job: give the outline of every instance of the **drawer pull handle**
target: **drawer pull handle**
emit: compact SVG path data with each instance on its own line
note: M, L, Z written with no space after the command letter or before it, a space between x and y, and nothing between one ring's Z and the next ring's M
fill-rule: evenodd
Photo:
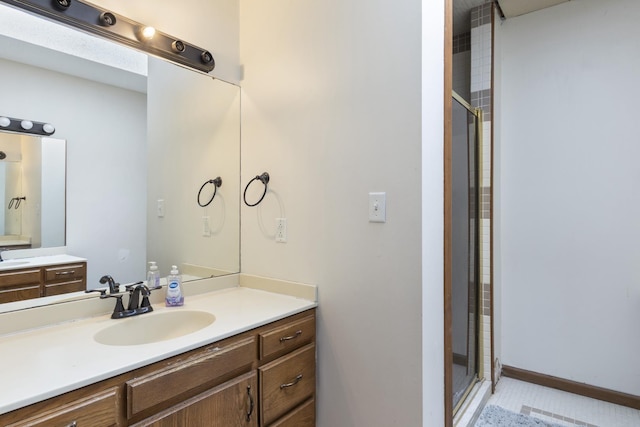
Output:
M251 421L251 416L253 412L254 408L254 402L253 398L251 394L251 385L247 386L247 393L249 400L249 409L246 415L246 421L249 422Z
M296 338L302 334L302 330L298 330L291 336L281 337L280 340L281 343L287 341L291 340Z
M300 382L303 377L302 373L301 375L300 373L295 379L294 381L289 383L283 384L280 385L280 389L282 389L294 386L295 385Z
M77 421L73 420L75 421L73 421L66 426L68 427L77 427Z
M56 272L55 275L58 276L67 275L71 275L75 274L75 270L69 270L71 271L60 272ZM71 427L74 427L72 426L74 425L70 424Z

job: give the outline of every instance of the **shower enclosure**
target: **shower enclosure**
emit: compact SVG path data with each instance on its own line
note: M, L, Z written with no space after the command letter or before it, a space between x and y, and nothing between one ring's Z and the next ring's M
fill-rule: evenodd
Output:
M451 264L452 354L452 375L453 407L455 413L473 386L481 376L479 363L480 357L479 275L480 269L479 248L480 244L479 225L480 220L479 191L480 176L479 141L481 133L481 110L473 108L454 91L452 103L451 183L452 191Z

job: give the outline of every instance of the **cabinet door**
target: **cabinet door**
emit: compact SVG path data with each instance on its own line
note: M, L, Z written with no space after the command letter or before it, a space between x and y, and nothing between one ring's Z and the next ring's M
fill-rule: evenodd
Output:
M149 426L156 427L257 427L257 375L254 371L227 382L203 393L139 423L135 427Z

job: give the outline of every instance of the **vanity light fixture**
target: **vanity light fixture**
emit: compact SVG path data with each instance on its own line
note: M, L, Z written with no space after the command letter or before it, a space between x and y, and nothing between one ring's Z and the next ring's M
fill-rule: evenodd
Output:
M183 41L148 26L81 0L0 0L2 2L38 15L93 34L194 69L208 73L214 69L215 61L212 54L207 50Z
M52 124L27 120L12 118L5 116L0 116L0 129L11 132L22 133L36 135L47 136L51 135L55 132L55 128Z

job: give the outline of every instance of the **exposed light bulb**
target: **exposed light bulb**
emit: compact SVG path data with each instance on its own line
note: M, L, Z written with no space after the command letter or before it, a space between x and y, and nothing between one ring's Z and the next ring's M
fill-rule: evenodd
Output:
M25 130L29 130L33 128L33 122L26 120L22 120L20 126Z
M10 119L7 117L3 117L5 116L1 117L0 118L0 127L8 127L11 123Z

